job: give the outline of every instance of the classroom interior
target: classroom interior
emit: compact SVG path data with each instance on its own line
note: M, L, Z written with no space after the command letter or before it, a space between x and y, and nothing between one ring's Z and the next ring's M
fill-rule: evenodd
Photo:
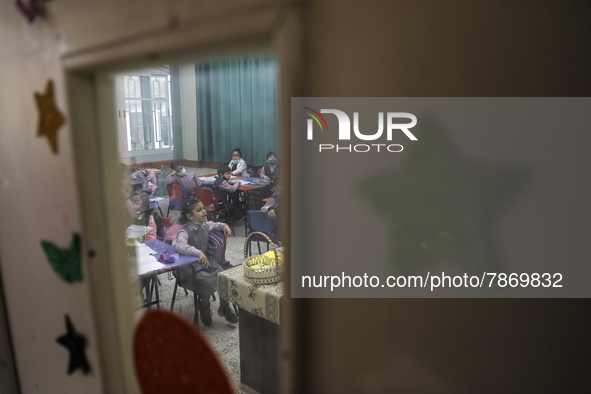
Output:
M148 160L161 169L177 158L198 175L213 174L217 164L229 162L230 149L241 147L249 165L262 166L266 151L275 151L285 170L297 160L290 155L289 104L291 97L586 97L591 93L591 1L550 1L436 2L325 0L265 0L216 2L151 0L148 7L138 0L95 2L82 5L74 0L43 2L44 11L31 23L11 1L0 4L0 35L5 45L0 58L0 120L0 198L6 225L0 226L0 393L140 393L133 356L133 332L143 312L138 287L130 285L129 266L115 263L127 255L119 232L126 222L118 213L121 206L119 164L138 165ZM588 299L291 299L285 297L286 315L279 339L279 393L495 392L585 392L590 390L591 313ZM256 58L273 62L274 108L263 133L241 141L244 118L222 126L229 140L209 141L199 130L213 128L214 119L202 125L195 88L201 65ZM125 75L152 78L170 84L193 79L169 91L169 118L157 123L148 134L128 132L125 98ZM84 280L74 284L64 283L51 269L39 244L42 239L68 246L74 232L82 235ZM235 392L253 392L240 383L237 349L240 323L231 327L214 314L214 329L201 329L224 359ZM55 104L66 117L58 136L59 152L51 151L45 138L38 138L35 93L43 92L49 79L54 82ZM66 331L65 315L86 338L91 373L67 373L68 354L55 340ZM240 225L236 235L229 240L228 256L239 262L246 233ZM176 313L188 321L192 320L192 297L180 291ZM162 275L162 309L168 309L171 283ZM585 227L573 229L562 222L561 233L585 234ZM581 140L562 141L561 150L577 149ZM566 207L585 214L587 207L578 202ZM586 180L587 167L568 176ZM263 111L260 99L250 104Z
M142 193L150 196L149 214L154 216L158 229L156 242L164 242L174 246L176 234L182 226L180 206L171 202L176 196L165 180L172 174L173 159L181 162L188 173L194 173L202 183L201 187L213 190L217 201L205 204L215 212L208 215L208 220L227 223L233 232L226 240L224 258L235 266L241 266L248 256L269 251L271 245L253 241L249 252L244 251L251 232L262 229L247 220L246 211L259 210L264 203L261 198L271 196L270 184L260 174L270 152L275 159L279 150L276 111L277 70L275 55L262 52L239 56L226 56L216 59L129 70L101 77L112 82L116 110L112 115L118 139L119 160L127 165L128 171L124 178L124 187L130 187L129 200ZM137 254L139 282L132 277L130 282L139 292L139 298L134 306L138 321L144 312L157 308L169 309L199 329L218 357L236 392L244 393L273 392L278 390L278 364L264 366L274 378L249 378L248 355L240 343L249 341L244 333L239 335L240 325L226 320L215 313L219 308L221 298L219 290L210 301L214 324L207 326L195 316L203 320L203 311L196 312L194 297L177 284L177 272L162 264L158 274L146 274L146 264L156 265L157 255L148 262ZM251 178L261 182L258 189L240 192L239 197L243 205L242 220L236 221L224 210L224 199L208 180L218 177L217 169L221 166L231 167L232 151L240 148L252 177L232 177L233 182ZM264 335L270 343L279 343L278 328ZM147 238L128 233L129 238L139 236L134 242L128 238L128 245L142 243ZM130 232L135 226L135 215L127 218ZM183 189L184 201L196 191ZM156 175L148 187L144 178L150 174ZM278 221L269 219L268 224L275 227ZM242 303L241 310L254 313ZM274 238L275 249L282 245ZM167 218L171 221L165 225L162 218ZM280 161L276 170L279 175Z

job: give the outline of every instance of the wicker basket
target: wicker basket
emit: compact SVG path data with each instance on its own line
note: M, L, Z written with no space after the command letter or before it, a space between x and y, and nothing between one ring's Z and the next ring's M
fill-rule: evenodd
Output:
M270 284L280 281L283 275L283 262L280 260L276 249L277 247L266 234L259 232L252 232L247 238L244 245L244 251L245 259L243 266L245 279L250 283L260 285ZM247 257L247 248L251 237L255 236L255 235L264 237L271 245L271 249L274 254L274 258L264 255L256 255Z

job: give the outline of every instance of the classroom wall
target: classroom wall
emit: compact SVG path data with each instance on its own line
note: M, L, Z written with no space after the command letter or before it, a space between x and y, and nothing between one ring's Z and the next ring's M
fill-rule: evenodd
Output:
M181 110L183 139L183 157L187 160L199 160L198 154L197 137L197 108L195 88L195 67L194 63L189 63L179 66L179 74L181 93L181 102L182 106Z
M74 164L84 159L73 148L73 135L86 131L70 127L69 99L66 94L64 63L73 57L91 59L95 52L124 45L144 35L156 36L188 25L203 28L195 34L207 34L212 24L220 24L232 16L258 12L280 1L195 1L137 0L90 2L63 0L45 3L46 16L30 24L20 15L12 2L0 2L0 37L4 45L0 55L0 180L4 225L0 226L0 261L8 316L22 393L135 392L129 385L110 392L104 376L96 327L100 325L93 311L88 280L69 286L53 273L38 244L43 238L62 246L69 245L72 232L84 233L84 229L94 224L81 216L81 192ZM298 59L306 76L299 87L305 96L588 96L591 90L589 49L591 5L588 1L499 1L482 3L465 0L449 1L394 1L312 0L302 3L304 58ZM585 300L311 300L301 303L302 319L294 323L303 337L301 375L294 381L303 392L457 392L463 389L494 390L505 384L528 391L589 387L588 378L584 378L589 364L589 303ZM59 154L49 152L47 141L36 136L37 116L33 93L43 91L48 78L54 80L56 104L67 120L58 133ZM89 339L88 356L93 369L92 375L66 374L67 352L54 341L65 332L64 315L69 314L77 329ZM587 180L586 168L576 175ZM310 187L320 187L319 181L311 180ZM88 257L83 258L84 267L88 270Z

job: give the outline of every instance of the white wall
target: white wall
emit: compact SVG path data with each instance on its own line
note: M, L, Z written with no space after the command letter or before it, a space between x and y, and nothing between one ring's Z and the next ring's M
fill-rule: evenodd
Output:
M114 342L122 338L113 335L114 326L125 320L116 295L126 293L123 288L126 275L119 279L115 274L119 271L101 271L102 262L109 265L108 250L93 247L107 245L114 229L104 225L102 215L117 208L115 172L116 155L105 151L116 140L93 132L95 126L105 127L105 117L89 118L79 114L98 114L87 75L90 69L108 72L137 66L154 60L153 51L170 55L189 51L212 52L212 41L224 46L229 40L250 45L267 36L273 21L278 19L272 3L256 7L257 2L229 1L219 5L208 1L183 1L171 3L167 0L83 2L66 0L44 3L45 17L28 24L13 3L0 3L0 36L3 46L0 57L0 181L4 226L0 226L0 256L8 316L14 344L20 385L23 393L66 393L137 392L131 357L130 336L134 327L128 328L124 342L106 343L110 334ZM85 281L67 285L53 273L41 250L40 240L45 239L64 247L70 244L72 232L82 233ZM67 122L58 132L59 154L50 153L47 141L36 136L37 114L33 93L43 91L48 78L55 82L55 104L65 116ZM87 353L93 373L85 377L80 371L67 376L68 352L56 343L56 338L65 332L64 314L70 315L77 330L85 335L88 341ZM95 302L91 293L98 294L113 287L110 298ZM196 159L196 145L188 141L186 158ZM112 192L104 193L85 180L112 187ZM128 347L121 356L110 358L118 348ZM91 249L97 254L94 258L87 257ZM78 113L71 113L68 108L77 108Z
M197 137L197 125L195 75L195 63L183 64L179 67L180 85L182 129L183 135L183 158L189 160L199 160L198 156Z

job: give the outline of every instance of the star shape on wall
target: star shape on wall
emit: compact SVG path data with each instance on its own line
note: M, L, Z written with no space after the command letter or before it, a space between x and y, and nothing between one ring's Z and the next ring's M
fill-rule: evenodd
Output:
M80 368L86 376L90 371L90 366L86 357L85 352L86 340L84 336L76 331L68 315L65 315L66 326L67 328L67 333L57 338L57 342L68 349L70 353L70 357L68 369L68 374L72 374L76 369Z
M52 80L47 80L44 94L35 93L34 96L38 111L38 120L37 137L47 137L53 153L57 154L58 150L57 141L57 131L65 122L64 118L55 106L53 82Z
M72 240L69 246L64 248L56 245L52 242L44 240L41 241L41 245L46 257L55 273L62 279L69 283L79 282L83 280L83 276L80 252L80 235L75 232L72 236Z
M523 185L528 176L523 169L501 163L486 165L464 160L431 128L424 128L421 138L406 149L407 156L401 170L394 173L386 172L353 185L355 190L389 225L388 246L391 271L398 274L416 271L423 263L449 263L467 273L491 272L500 265L496 257L491 224L503 207Z
M17 8L26 19L31 23L35 20L37 16L41 16L44 15L44 8L42 4L50 0L28 0L28 4L26 4L21 0L16 0L15 4Z

